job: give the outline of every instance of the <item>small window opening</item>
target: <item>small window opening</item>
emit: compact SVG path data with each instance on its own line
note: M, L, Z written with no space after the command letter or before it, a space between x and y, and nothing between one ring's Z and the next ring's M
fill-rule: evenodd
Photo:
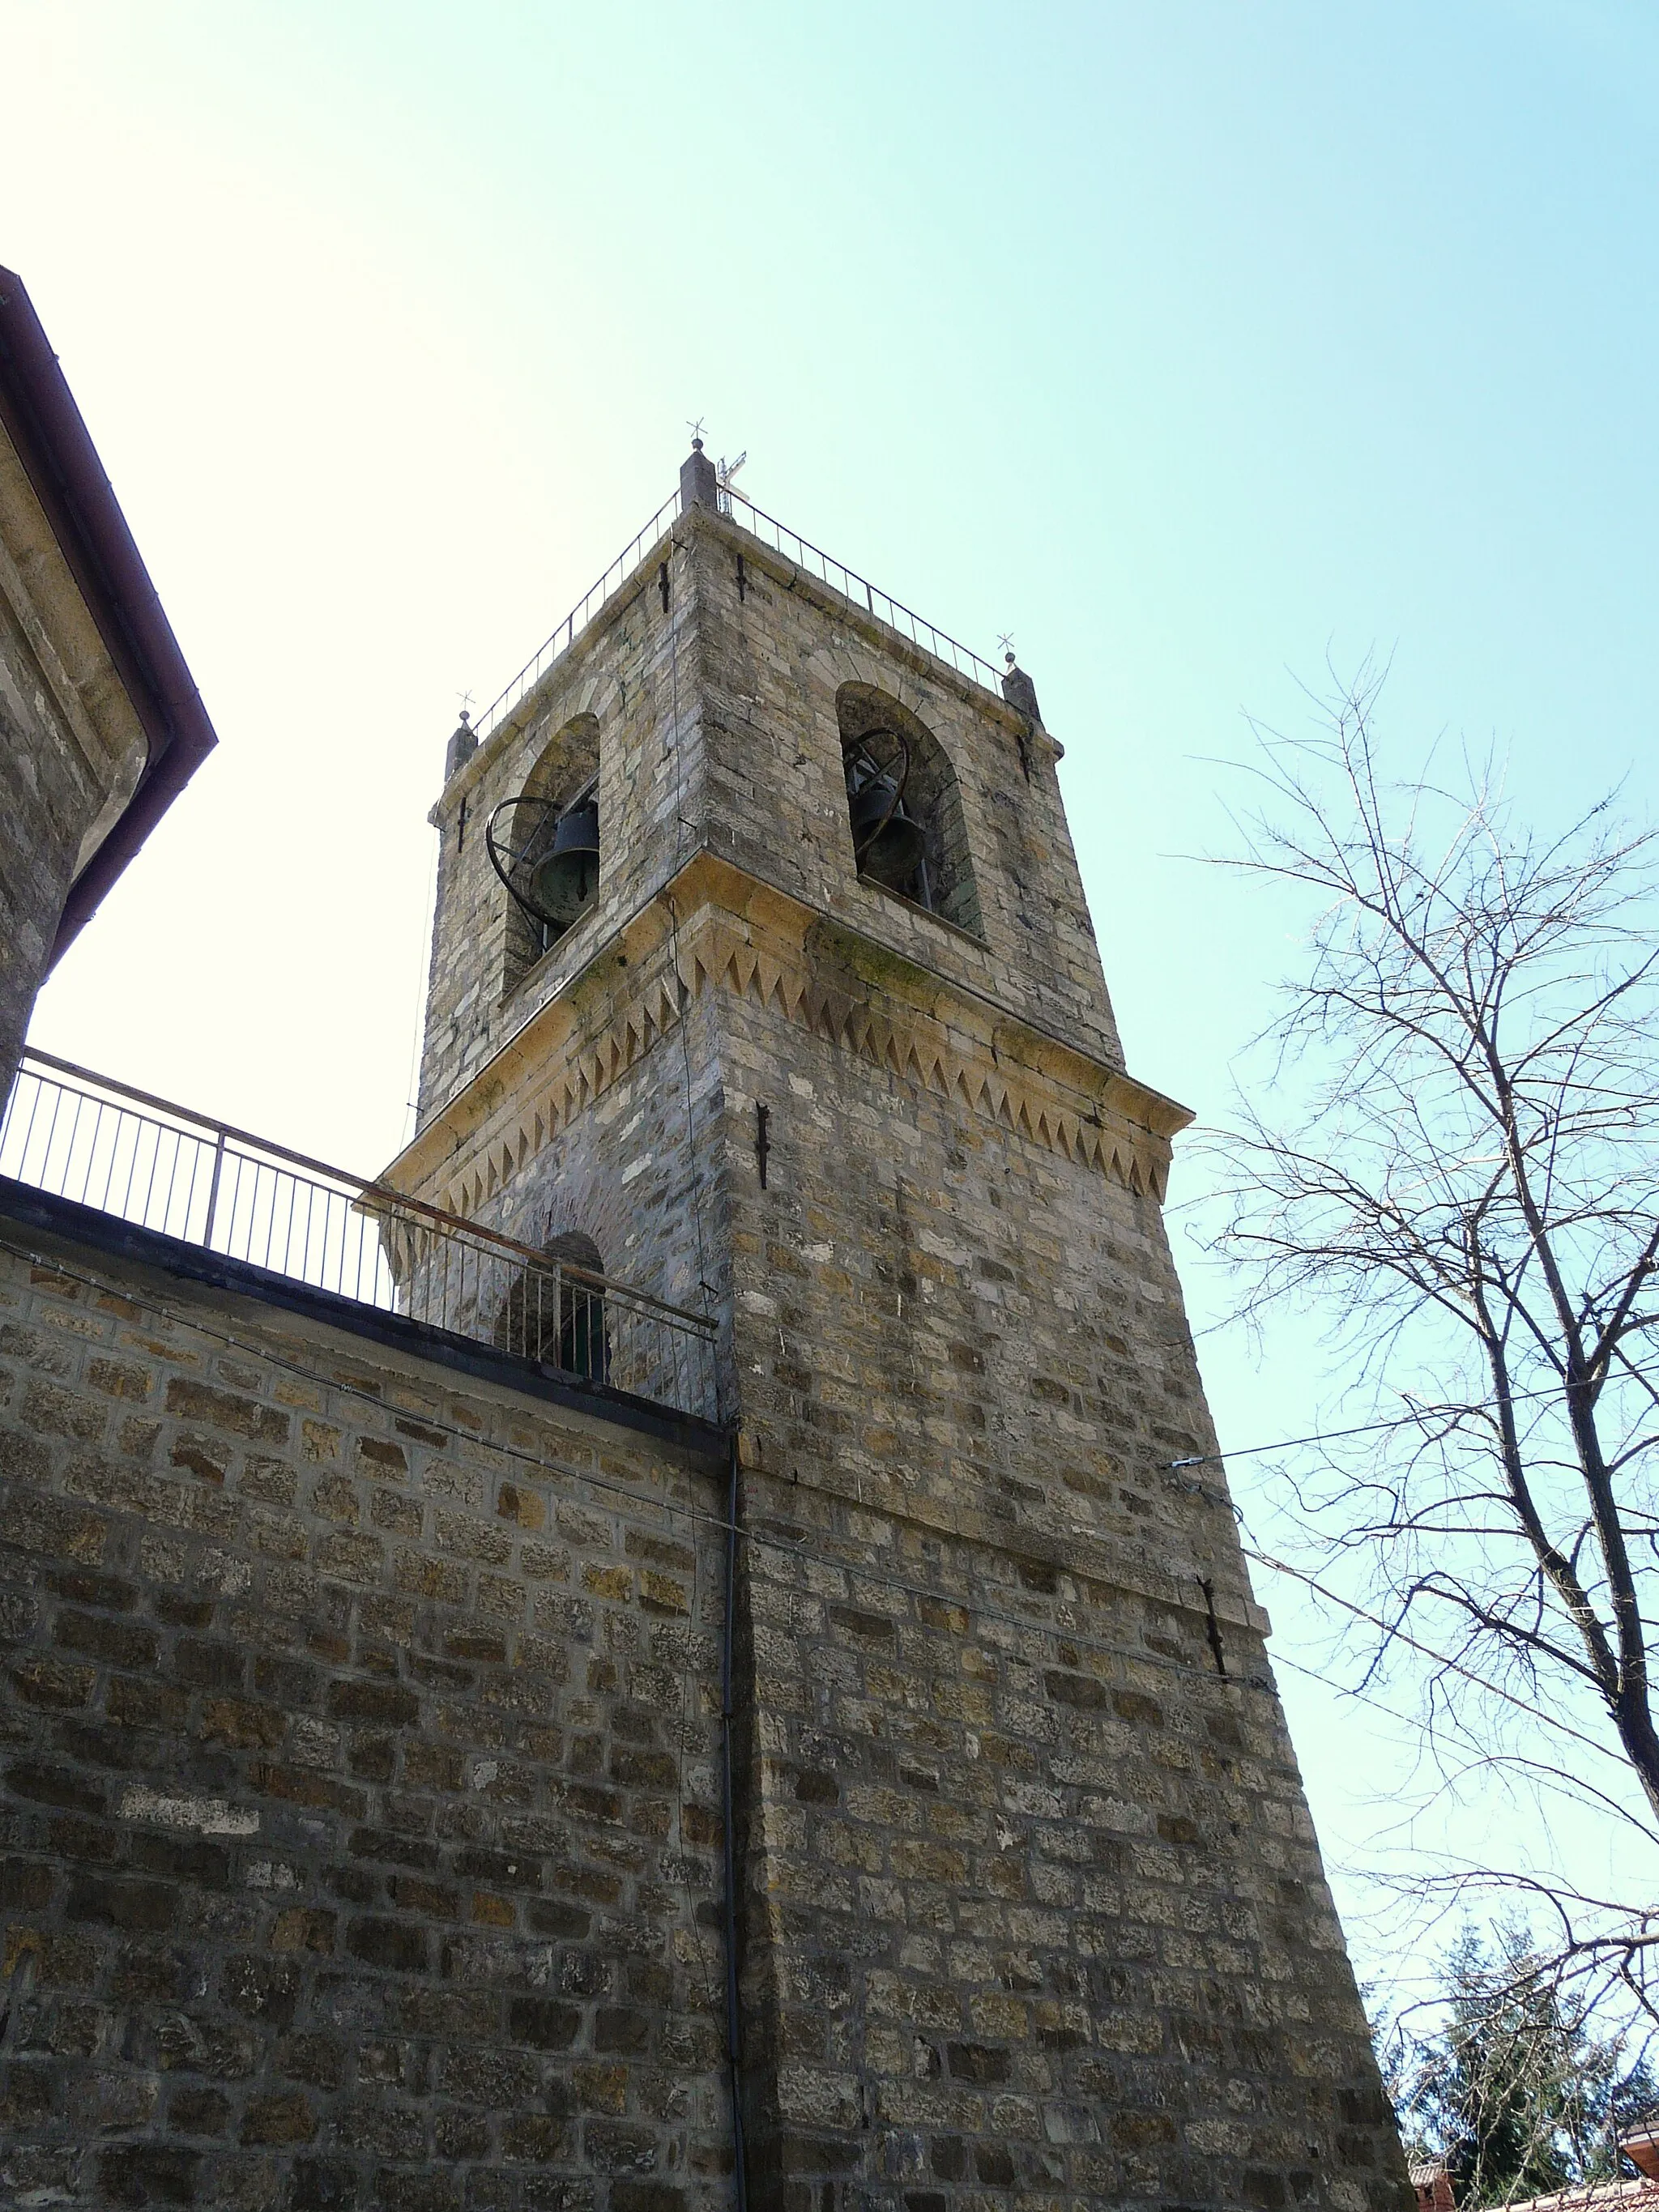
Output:
M599 869L599 816L596 778L562 804L522 794L495 809L489 828L490 857L499 876L531 924L536 957L572 928L597 890Z
M932 910L934 900L927 858L925 828L905 802L914 760L908 741L900 730L878 728L869 732L846 752L844 760L855 862L860 873Z
M854 863L860 876L975 934L981 933L981 913L969 859L960 793L950 759L933 733L898 701L872 685L843 684L836 701Z
M605 1382L610 1376L611 1352L605 1285L598 1247L580 1232L570 1232L552 1239L545 1248L544 1263L527 1263L508 1291L493 1335L497 1347L590 1381Z
M600 823L599 804L599 730L594 717L583 714L564 727L541 753L522 790L492 810L484 839L490 861L508 894L501 988L509 993L526 971L581 918L597 892L600 863Z

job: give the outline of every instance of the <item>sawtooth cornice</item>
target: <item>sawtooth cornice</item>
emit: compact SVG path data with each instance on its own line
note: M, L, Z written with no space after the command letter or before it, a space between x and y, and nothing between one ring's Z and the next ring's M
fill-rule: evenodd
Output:
M387 1183L468 1218L682 1022L685 1007L705 993L726 991L753 1000L917 1087L950 1099L963 1114L990 1121L1161 1201L1166 1190L1172 1137L1192 1121L1190 1111L1123 1073L704 848L701 850L447 1103L385 1172Z

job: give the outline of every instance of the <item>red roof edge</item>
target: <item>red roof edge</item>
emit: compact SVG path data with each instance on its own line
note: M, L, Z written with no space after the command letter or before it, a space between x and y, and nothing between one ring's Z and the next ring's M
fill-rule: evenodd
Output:
M0 266L0 416L149 739L148 762L124 812L70 890L50 959L53 966L90 917L218 739L68 384L21 278Z

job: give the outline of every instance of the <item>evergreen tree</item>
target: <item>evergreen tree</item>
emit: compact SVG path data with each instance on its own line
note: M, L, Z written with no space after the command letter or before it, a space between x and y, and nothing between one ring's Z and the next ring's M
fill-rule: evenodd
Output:
M1437 2033L1420 2039L1395 2028L1386 2067L1409 2156L1446 2159L1461 2212L1474 2212L1631 2171L1617 2148L1619 2133L1659 2100L1659 2089L1644 2054L1632 2057L1623 2034L1602 2035L1537 1948L1525 1922L1515 1918L1497 1922L1486 1936L1466 1924L1444 1960L1443 2022Z

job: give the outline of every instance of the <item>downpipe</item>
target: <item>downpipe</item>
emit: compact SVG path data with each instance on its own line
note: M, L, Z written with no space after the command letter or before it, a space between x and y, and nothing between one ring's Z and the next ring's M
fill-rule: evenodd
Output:
M726 2051L733 2142L733 2198L736 2212L747 2212L746 2150L744 2124L742 2031L738 1965L738 1881L735 1826L732 1686L738 1554L738 1444L735 1426L730 1437L726 1540L725 1597L721 1656L722 1771L722 1824L724 1844L724 1927L726 1994Z

